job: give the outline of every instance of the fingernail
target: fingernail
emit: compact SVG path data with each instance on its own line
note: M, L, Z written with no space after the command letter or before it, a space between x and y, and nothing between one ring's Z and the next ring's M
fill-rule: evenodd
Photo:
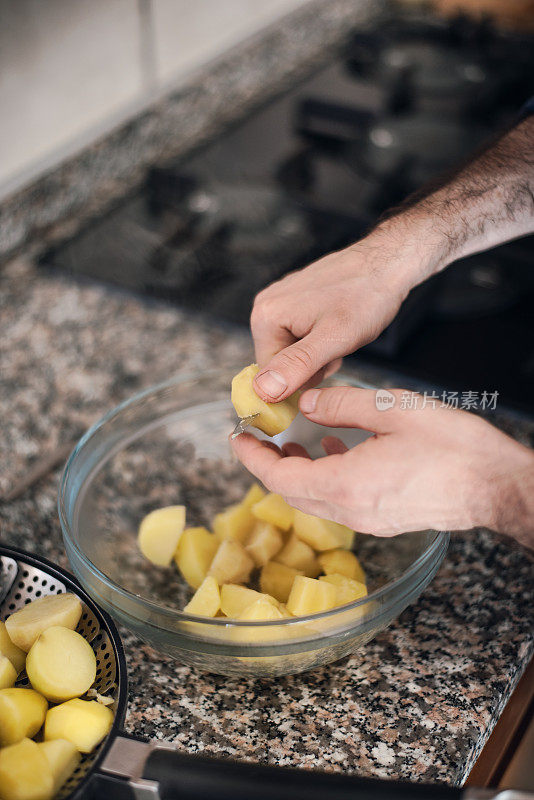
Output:
M320 389L312 389L307 391L301 396L300 401L300 409L305 413L312 413L316 408L318 398L320 393Z
M287 384L282 376L277 372L269 370L256 378L256 382L261 391L272 398L278 398L287 388Z

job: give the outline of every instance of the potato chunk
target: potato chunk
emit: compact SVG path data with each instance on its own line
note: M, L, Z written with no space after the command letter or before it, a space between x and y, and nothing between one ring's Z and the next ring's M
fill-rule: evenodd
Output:
M367 595L367 590L365 584L356 580L349 578L344 575L338 573L334 573L319 577L320 581L329 583L335 587L336 593L335 605L338 606L347 604L358 600Z
M277 562L271 561L261 569L259 582L262 592L272 596L281 603L285 603L289 596L295 577L304 574L299 570Z
M175 556L175 562L187 583L195 590L199 588L207 574L209 568L219 545L219 540L205 528L199 527L186 529L181 536Z
M44 631L35 642L29 652L26 661L26 672L33 688L54 704L82 695L90 688L96 677L96 656L91 646L78 632L59 626L52 626Z
M50 800L55 793L53 775L47 760L39 745L27 737L20 741L5 748L0 751L0 797L4 800Z
M284 531L288 531L291 527L293 523L294 509L285 502L281 496L273 493L270 493L261 500L252 506L252 513L258 519L267 522Z
M270 436L275 436L288 428L298 412L298 401L300 393L296 392L288 398L278 403L266 403L258 397L253 388L253 380L259 369L258 364L251 364L235 376L232 381L231 394L231 401L239 417L243 418L258 413L259 415L252 424Z
M53 783L53 795L57 794L66 781L68 780L77 767L81 759L81 755L71 742L63 739L49 740L51 741L42 742L37 745L44 756L52 773Z
M65 702L50 709L46 715L44 734L45 741L57 739L65 739L73 744L81 753L90 753L104 738L112 727L113 715L111 709L94 700L88 701L77 698Z
M211 564L208 575L212 575L220 585L227 583L243 583L249 580L251 572L254 567L254 563L241 544L234 540L224 540L219 546Z
M325 551L318 556L318 561L323 571L326 575L334 573L340 574L363 583L365 583L365 574L357 558L352 552L342 549L333 549L335 550Z
M9 659L5 656L0 654L0 689L8 688L14 686L17 676L17 671Z
M318 551L324 551L346 546L349 540L354 534L350 529L343 525L295 510L294 515L293 527L298 538L305 542Z
M25 665L26 653L12 642L7 631L6 626L4 622L0 622L0 653L8 658L13 665L18 675L23 670Z
M185 527L186 508L180 505L156 509L145 516L140 525L138 535L138 541L139 547L144 556L153 564L159 566L169 566L175 553L180 538Z
M276 555L276 561L302 571L306 576L314 578L320 573L321 569L314 550L307 544L293 534L289 538L282 550Z
M247 492L245 496L241 502L242 505L250 509L254 505L262 499L267 493L256 483L254 483Z
M227 617L235 619L249 606L257 600L263 598L263 594L247 587L235 584L226 584L221 587L221 609Z
M336 588L330 583L298 575L295 578L287 603L287 608L289 612L295 616L302 616L319 613L330 609L334 607L336 602Z
M238 618L241 621L275 621L285 618L282 613L268 598L260 597L242 611Z
M246 543L245 548L253 560L256 566L260 567L264 565L276 555L282 547L283 543L282 533L273 524L259 520L255 524L253 529Z
M32 738L42 726L47 712L48 704L45 698L32 689L15 687L0 690L0 747L14 744L26 737Z
M255 521L255 519L251 512L250 508L241 503L233 505L221 512L215 515L213 522L213 529L215 534L220 540L231 539L241 542L245 540L251 531Z
M196 616L215 617L221 606L221 597L217 581L211 576L207 576L184 609L185 612Z
M41 633L49 627L59 625L71 629L75 629L81 616L82 608L80 600L72 593L64 593L46 596L33 601L11 615L6 621L6 629L11 640L16 646L27 653L35 641Z

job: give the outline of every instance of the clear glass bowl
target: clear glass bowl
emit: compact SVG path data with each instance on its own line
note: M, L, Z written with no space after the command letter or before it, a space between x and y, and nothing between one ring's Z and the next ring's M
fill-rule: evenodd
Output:
M177 378L145 391L110 412L86 433L74 450L63 472L59 494L59 512L67 554L75 574L95 601L121 623L165 653L203 670L231 675L275 676L308 670L346 656L360 648L403 611L431 581L445 554L450 536L444 532L426 531L385 539L358 534L354 548L368 575L369 597L352 604L310 617L270 622L231 622L224 618L197 618L181 612L190 594L175 567L155 568L141 556L136 543L138 524L146 513L157 507L181 503L187 507L187 525L209 525L215 513L240 499L254 479L232 456L227 438L237 420L229 398L230 381L237 368ZM330 431L298 415L292 426L275 441L300 441L315 458L321 455L320 439ZM340 432L349 447L362 441L370 434L353 430ZM329 379L328 384L361 385L343 374Z

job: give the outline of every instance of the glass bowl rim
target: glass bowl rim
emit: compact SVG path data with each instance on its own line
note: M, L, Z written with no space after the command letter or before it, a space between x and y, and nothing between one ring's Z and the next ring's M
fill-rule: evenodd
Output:
M74 537L65 507L64 500L69 479L79 454L92 437L102 428L125 410L138 404L148 397L179 385L199 378L199 373L195 371L176 375L162 382L150 386L134 394L109 410L82 435L67 460L61 476L57 501L58 513L63 536L67 543L68 549L73 551L89 572L94 574L109 589L129 601L157 614L169 619L218 627L255 628L274 627L289 625L296 626L304 622L335 617L362 606L404 586L411 583L411 579L426 562L434 563L434 557L447 543L450 535L448 531L431 531L435 534L431 543L426 548L401 575L385 584L377 590L351 603L311 615L272 621L243 621L197 616L163 606L142 597L117 584L96 566L81 549ZM336 373L336 377L346 380L347 385L371 389L377 388L342 372ZM202 378L221 375L222 369L213 369L202 372ZM395 603L399 599L395 595Z

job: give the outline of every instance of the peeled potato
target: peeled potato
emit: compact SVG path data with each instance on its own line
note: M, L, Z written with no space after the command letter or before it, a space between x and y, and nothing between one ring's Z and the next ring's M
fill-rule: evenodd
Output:
M55 795L69 778L77 767L81 759L81 755L72 743L62 738L53 740L42 742L37 745L47 762L52 774L53 782L53 795Z
M272 596L281 603L285 603L289 596L295 577L304 574L299 570L273 561L268 563L261 569L259 582L262 592Z
M320 573L321 569L314 550L307 544L293 534L289 538L287 542L280 552L276 555L276 561L302 571L306 576L314 578Z
M169 566L175 553L180 538L184 530L186 510L184 506L171 506L157 509L145 516L140 525L138 535L138 543L141 551L146 558L157 566Z
M341 547L350 547L354 533L347 527L340 524L295 510L294 513L293 528L298 538L305 542L317 551L322 551L329 550Z
M302 616L319 613L333 608L336 604L336 587L330 583L298 575L295 579L287 602L287 608L290 613L295 616Z
M55 793L53 775L45 755L37 743L28 738L24 738L17 743L0 750L0 797L4 800L51 800Z
M57 739L65 739L73 744L81 753L90 753L104 738L110 730L113 720L113 713L109 708L93 700L88 701L75 698L51 708L46 715L44 734L45 741Z
M208 574L214 577L220 585L227 583L240 583L248 581L253 568L254 568L254 563L241 544L234 540L224 540L219 546L210 566Z
M344 575L337 573L332 573L319 578L320 581L327 582L334 586L336 590L336 597L335 606L341 606L356 601L367 595L367 590L365 584L356 580L349 578Z
M94 682L96 675L96 658L92 647L79 633L64 627L52 626L41 634L30 649L26 661L26 671L32 687L51 702L59 703L84 694Z
M45 596L33 601L11 615L6 621L7 632L13 644L27 653L35 641L43 631L52 626L60 626L75 629L81 616L82 610L81 602L74 594L68 593Z
M318 561L322 569L327 575L335 573L340 574L357 581L365 583L365 574L358 560L354 554L348 550L342 549L335 549L330 551L326 551L318 555Z
M251 512L250 508L241 503L229 507L216 515L213 520L213 530L220 540L231 539L242 542L246 539L254 524L255 519Z
M260 501L267 493L256 483L254 483L247 492L240 504L246 507L250 508L256 503Z
M233 584L226 584L221 587L221 609L227 617L236 619L248 607L258 600L266 597L266 595L244 586ZM272 602L276 603L273 597Z
M258 519L267 522L284 531L288 531L291 527L293 523L294 509L285 502L281 496L273 493L270 493L261 500L252 506L252 513Z
M202 583L206 576L211 563L220 543L218 539L205 528L199 527L186 529L181 536L175 556L176 565L189 585L196 590Z
M257 520L247 541L245 547L257 567L261 567L273 558L279 551L282 548L283 542L282 532L270 523L261 520Z
M271 404L265 402L258 397L253 388L253 380L259 369L258 364L251 364L235 376L232 381L231 400L238 416L242 418L258 413L260 415L252 422L253 426L263 431L269 436L274 436L288 428L298 412L299 391L281 402Z
M199 587L190 601L184 608L185 612L196 616L215 617L221 606L221 598L218 583L212 576L207 576Z
M23 670L25 665L26 653L12 642L7 631L6 626L4 622L0 622L0 653L8 658L13 665L18 675Z
M32 689L15 687L0 689L0 747L14 744L26 737L32 738L41 727L44 721L48 706L45 698Z
M17 676L17 671L9 659L5 655L0 655L0 689L8 688L14 686Z

